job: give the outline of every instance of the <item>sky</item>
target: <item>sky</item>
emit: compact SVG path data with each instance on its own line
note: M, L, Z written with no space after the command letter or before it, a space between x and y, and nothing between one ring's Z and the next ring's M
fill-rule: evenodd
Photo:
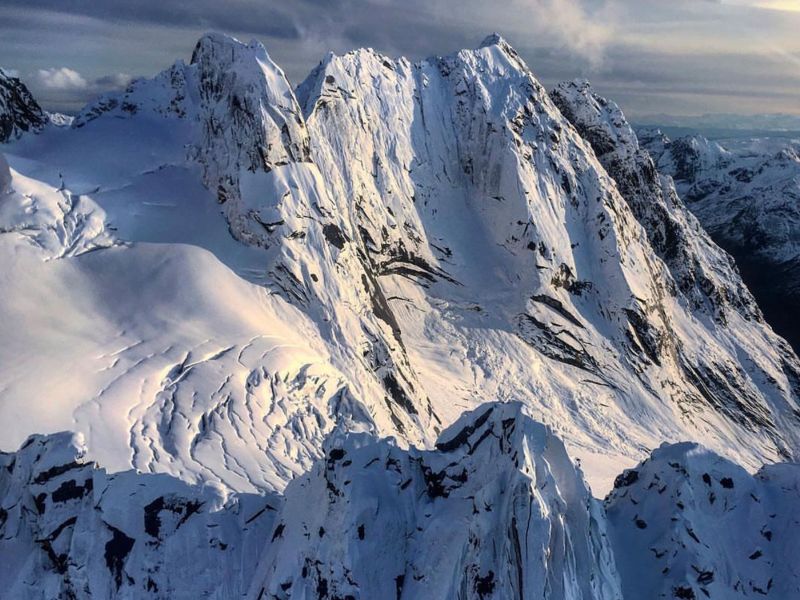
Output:
M223 31L245 41L258 39L297 85L328 51L340 53L366 45L386 54L417 59L477 46L487 34L498 31L516 48L545 86L576 77L589 78L600 93L616 101L631 119L662 113L674 115L786 113L800 115L800 0L224 0L0 0L0 66L23 79L46 109L73 113L96 94L125 86L133 77L151 76L181 58L188 60L196 40L206 31Z

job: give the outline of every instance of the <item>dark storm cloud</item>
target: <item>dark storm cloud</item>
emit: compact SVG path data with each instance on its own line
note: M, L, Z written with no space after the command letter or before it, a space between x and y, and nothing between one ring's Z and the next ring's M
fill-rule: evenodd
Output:
M188 58L197 38L207 30L220 30L244 39L258 38L296 84L329 50L340 53L365 45L391 55L404 55L414 59L476 46L486 34L497 30L510 40L545 84L576 77L589 77L602 92L614 97L630 113L659 111L672 112L757 111L800 110L796 97L800 96L800 42L796 41L800 14L730 5L767 0L507 0L499 3L480 0L292 0L172 1L4 0L0 8L0 65L17 70L47 107L74 110L98 90L111 88L131 75L152 75L178 58Z
M266 2L243 0L212 1L208 0L191 1L183 0L128 0L124 1L96 0L3 0L6 7L16 8L23 12L45 11L73 15L80 15L113 23L146 24L221 30L248 31L256 35L280 38L297 39L299 34L291 15L281 8L282 4L272 7Z

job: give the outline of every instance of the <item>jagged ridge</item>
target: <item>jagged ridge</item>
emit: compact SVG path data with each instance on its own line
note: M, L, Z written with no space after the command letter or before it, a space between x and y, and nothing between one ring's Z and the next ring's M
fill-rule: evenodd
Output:
M791 307L796 300L800 286L799 248L797 231L800 220L798 213L800 162L796 145L786 140L779 144L757 139L730 150L701 136L692 136L671 140L655 129L641 132L646 147L654 156L660 170L673 177L682 196L715 240L735 256L748 286L752 289L772 326L797 349L800 344L800 336Z
M403 450L393 442L364 435L332 435L325 444L325 456L287 488L284 496L224 495L220 489L192 487L167 476L128 472L111 475L86 459L82 441L71 434L31 437L17 453L0 455L0 549L8 567L0 575L4 597L126 597L295 598L545 598L610 600L648 598L746 598L759 593L786 600L795 596L800 581L786 558L797 551L799 514L796 500L800 471L797 465L773 465L755 476L695 444L663 445L641 464L620 474L604 504L594 499L559 439L546 427L532 420L523 405L489 403L462 417L440 437L435 450Z

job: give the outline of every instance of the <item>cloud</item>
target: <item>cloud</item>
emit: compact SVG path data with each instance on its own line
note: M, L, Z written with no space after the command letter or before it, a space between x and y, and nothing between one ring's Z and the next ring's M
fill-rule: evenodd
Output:
M448 54L461 48L474 48L487 34L498 31L525 56L531 48L558 51L563 61L591 70L602 66L608 46L613 42L616 32L616 5L619 0L504 0L501 5L483 0L325 0L295 0L283 5L284 19L293 22L297 38L271 38L263 40L271 54L285 69L294 81L302 80L311 66L328 51L342 53L360 47L370 47L393 56L403 55L415 60L433 55ZM250 31L247 23L241 23L242 31Z
M297 38L295 12L294 8L287 9L282 2L266 0L159 0L127 0L123 2L88 0L72 0L66 4L63 0L3 0L3 5L20 9L27 14L36 11L50 15L61 15L120 24L147 24L165 27L210 29L226 31L247 31L263 36L290 39ZM300 10L311 8L323 14L328 12L327 4L334 8L343 2L340 0L294 0L290 4L301 4Z
M162 62L148 61L149 69L164 68L178 57L178 39L196 38L206 30L220 30L246 40L257 36L295 81L301 80L329 49L340 53L367 45L382 52L417 59L477 45L489 32L498 31L520 50L526 47L557 49L569 62L579 62L590 69L602 64L606 49L616 30L611 24L609 6L622 0L504 0L501 5L483 0L294 0L285 3L277 0L204 0L165 2L161 0L131 0L122 4L75 0L65 9L62 0L6 0L0 8L0 20L7 24L0 26L0 37L36 27L47 30L47 39L67 37L59 46L80 62L103 53L102 60L142 72L145 57L153 54L156 46L166 52ZM6 44L28 47L37 35L16 40L8 37ZM140 43L142 36L154 41L156 45ZM65 27L75 30L73 37L65 36ZM122 57L125 45L136 47ZM82 72L84 63L73 62Z
M263 42L274 60L283 67L292 82L299 83L328 50L340 54L365 45L392 56L406 56L413 60L476 46L489 32L498 31L513 45L545 85L576 77L586 77L632 112L650 111L656 99L667 113L672 104L676 111L752 110L761 98L760 111L786 111L790 96L800 97L800 12L789 12L798 0L528 0L296 0L173 0L131 0L121 3L80 0L3 0L0 4L0 55L5 63L21 71L39 101L49 109L74 112L99 92L127 86L130 73L153 75L180 58L187 59L197 38L209 29L223 31L246 41L254 37ZM61 68L41 68L67 64L83 81L65 78ZM35 75L43 69L50 88ZM661 95L645 94L656 88Z
M488 33L498 31L515 44L553 47L593 64L601 63L605 49L614 36L614 0L507 0L501 7L496 3L479 0L440 0L433 2L426 0L373 0L369 3L372 16L365 18L357 6L364 3L357 0L346 2L339 1L338 6L348 5L335 19L327 22L335 30L340 19L351 20L362 25L357 29L347 28L358 33L352 41L357 44L359 39L368 36L367 29L382 33L382 37L391 39L402 52L414 54L412 46L405 41L408 37L419 36L421 31L434 41L438 36L430 34L430 30L451 31L451 37L462 37L462 46L474 45ZM386 28L387 21L398 26Z
M89 80L77 71L66 67L50 68L37 70L32 76L34 84L43 89L57 91L80 91L90 93L97 93L124 88L133 80L132 76L126 73L118 73L101 76L93 80Z
M747 6L772 10L792 12L800 12L800 4L795 0L724 0L719 3L740 6Z
M40 69L35 73L36 82L42 87L49 90L57 90L61 91L72 90L85 90L88 86L87 80L78 72L72 69L65 67Z
M101 91L113 89L118 89L127 87L133 79L133 77L126 73L117 73L115 74L107 75L97 78L94 82L94 87Z
M527 5L528 19L533 25L531 34L544 39L549 43L567 50L589 62L592 66L597 67L603 62L605 52L614 35L612 4L606 2L600 3L592 10L589 5L578 0L528 0Z
M88 100L97 95L127 87L134 78L126 73L112 73L93 78L71 68L63 66L38 69L27 74L24 80L31 90L35 98L44 106L50 110L69 112L74 112L80 109Z

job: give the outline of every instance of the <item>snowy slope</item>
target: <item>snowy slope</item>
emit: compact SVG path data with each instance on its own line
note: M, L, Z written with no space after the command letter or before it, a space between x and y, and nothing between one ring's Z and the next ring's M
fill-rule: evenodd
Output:
M673 177L678 189L690 208L717 242L735 257L747 282L772 325L797 349L800 344L800 332L790 309L796 304L800 291L800 142L788 140L753 139L712 142L698 135L671 140L656 130L646 130L641 133L645 144L656 160L659 170Z
M73 428L84 433L105 465L116 470L130 468L166 471L185 478L219 480L234 489L278 489L316 455L323 436L335 425L332 414L347 423L349 409L367 429L373 424L349 392L344 376L336 371L311 322L298 311L237 276L205 249L183 244L124 243L98 251L97 237L106 245L108 233L89 225L101 216L90 199L81 195L75 209L66 210L65 193L14 175L11 182L17 191L5 195L3 208L32 207L29 223L16 218L1 239L5 264L2 274L3 369L4 379L0 418L16 427L3 429L4 439L20 443L30 431ZM76 211L85 206L86 218Z

